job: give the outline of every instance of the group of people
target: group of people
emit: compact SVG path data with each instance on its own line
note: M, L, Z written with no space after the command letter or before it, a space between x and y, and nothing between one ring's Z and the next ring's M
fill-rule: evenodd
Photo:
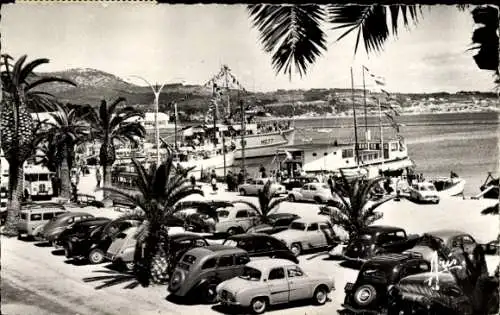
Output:
M228 187L228 191L232 192L236 192L239 185L243 184L244 182L244 173L242 169L238 174L234 173L231 172L233 171L228 171L227 175L226 176L226 183Z

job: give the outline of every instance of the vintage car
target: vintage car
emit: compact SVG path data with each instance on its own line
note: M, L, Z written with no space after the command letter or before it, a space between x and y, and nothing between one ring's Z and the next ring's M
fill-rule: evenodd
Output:
M249 308L256 314L260 314L264 313L269 305L283 304L299 300L304 300L311 299L315 304L322 305L326 303L329 292L335 290L334 278L322 273L305 272L297 265L287 260L279 259L265 259L248 262L244 267L242 275L223 282L216 287L217 298L224 306L235 306Z
M205 247L200 247L191 249L184 254L177 264L173 273L170 279L168 290L172 295L179 297L193 296L207 303L214 303L217 297L216 290L217 285L224 281L243 274L244 267L250 260L248 253L244 250L236 247L220 245L212 245Z
M24 236L31 238L41 236L44 227L52 220L56 217L68 211L62 205L55 203L22 203L21 208L20 219L16 226L18 234L18 238L20 239Z
M267 215L267 223L263 223L252 227L245 232L250 233L261 233L272 234L280 232L287 229L291 222L301 217L297 216L299 215L288 213L275 213Z
M497 277L481 277L472 292L467 293L465 288L460 285L453 274L449 272L427 272L406 277L400 280L399 283L392 287L389 293L388 314L397 314L408 315L412 314L422 315L426 314L439 315L461 315L498 314L499 308L499 291L498 286L499 282Z
M272 235L284 243L285 243L296 256L300 255L303 251L313 249L325 248L338 245L340 242L339 238L335 235L332 225L327 219L319 219L301 218L293 221L286 230Z
M333 199L330 189L328 185L324 183L308 183L300 188L296 188L288 192L288 200L292 202L297 201L310 201L322 204L327 202Z
M409 197L413 200L419 202L429 202L433 203L438 204L440 200L438 193L433 183L427 182L419 182L409 186Z
M363 262L377 255L394 252L402 252L411 248L414 247L418 239L418 235L407 235L404 229L397 227L389 226L373 225L364 229L357 235L351 238L348 244L343 248L342 253L343 258L352 261ZM330 252L333 257L337 253Z
M345 298L342 307L349 312L365 314L383 314L386 310L388 302L388 290L401 279L407 276L430 271L431 267L430 263L419 257L408 254L388 254L374 257L363 264L354 283L347 283L345 287Z
M278 183L274 182L274 180L269 178L259 178L255 179L248 179L247 182L238 186L238 190L242 196L251 195L258 195L261 190L263 189L267 181L271 181L271 185L270 189L273 195L277 195L286 194L286 190L284 186Z
M76 226L72 228L72 231L66 235L62 234L59 238L59 242L64 248L66 258L83 259L88 259L89 262L93 264L99 264L105 260L105 255L114 238L118 233L127 229L133 226L138 226L140 222L135 220L124 220L120 221L104 222L100 225L99 222L88 221L75 224Z
M61 248L71 235L79 234L83 232L98 226L103 226L111 222L111 219L104 217L92 217L75 222L69 225L54 239L53 244L56 248Z
M256 225L260 220L260 215L254 210L249 207L249 206L242 203L235 203L234 206L217 209L218 221L215 225L215 233L228 233L229 235L233 235L243 233L251 227Z
M53 245L56 245L56 241L60 234L68 227L76 222L87 219L94 218L94 216L88 213L82 212L68 212L53 218L50 222L45 225L42 232L42 237Z
M132 270L134 265L134 259L136 247L137 242L135 236L137 232L138 226L133 226L117 234L113 238L113 242L109 246L105 255L105 258L113 263L113 264L125 266L127 269ZM176 235L186 233L186 229L176 226L178 227L168 227L168 232L170 240L176 236ZM190 233L199 237L201 237L194 233Z
M234 235L224 240L223 245L239 247L247 251L251 258L258 257L265 257L286 259L298 264L299 262L297 258L286 245L274 237L267 234L259 233L252 234L244 234Z
M288 178L282 181L281 184L284 185L286 190L289 191L294 189L295 188L300 188L304 186L306 184L311 183L318 182L317 178L312 176L300 176L298 177L292 178Z
M208 215L217 209L228 207L232 207L233 203L226 201L221 201L213 200L211 201L181 201L176 204L176 209L182 209L175 212L174 216L178 217L187 222L188 224L187 230L194 232L204 232L209 233L215 231L216 220Z

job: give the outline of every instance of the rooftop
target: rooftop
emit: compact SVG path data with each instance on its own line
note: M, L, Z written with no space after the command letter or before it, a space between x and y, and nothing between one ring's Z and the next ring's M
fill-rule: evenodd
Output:
M260 259L252 260L246 264L248 265L246 266L253 268L261 270L264 269L270 269L279 267L290 266L296 265L296 264L290 261L285 259L270 258L266 258L264 259Z

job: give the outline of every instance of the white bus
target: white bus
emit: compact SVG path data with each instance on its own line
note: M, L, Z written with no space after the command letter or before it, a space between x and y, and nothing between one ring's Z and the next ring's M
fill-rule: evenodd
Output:
M24 172L24 186L23 184L25 195L27 192L32 199L46 199L50 200L53 196L53 191L52 180L51 178L55 173L48 170L47 168L36 165L26 165Z

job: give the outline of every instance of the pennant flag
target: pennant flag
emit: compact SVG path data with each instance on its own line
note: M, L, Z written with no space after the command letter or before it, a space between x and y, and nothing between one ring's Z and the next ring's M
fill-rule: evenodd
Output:
M391 97L391 94L390 93L383 89L381 89L381 93L382 91L387 97Z
M362 68L363 66L364 72L365 70L378 86L385 86L386 84L385 79L384 77L373 74L367 67L363 65Z

